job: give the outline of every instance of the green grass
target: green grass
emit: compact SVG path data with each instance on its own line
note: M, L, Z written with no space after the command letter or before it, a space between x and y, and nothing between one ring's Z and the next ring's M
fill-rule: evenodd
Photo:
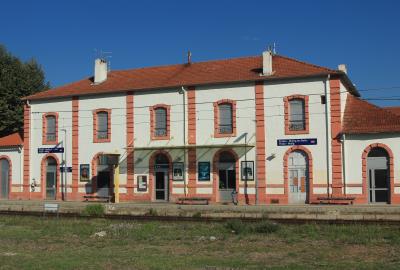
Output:
M266 221L251 223L232 221L225 223L211 223L114 221L102 219L67 219L0 216L0 269L266 269L392 269L400 269L400 227L385 225L279 225ZM94 233L106 231L105 237L93 237Z

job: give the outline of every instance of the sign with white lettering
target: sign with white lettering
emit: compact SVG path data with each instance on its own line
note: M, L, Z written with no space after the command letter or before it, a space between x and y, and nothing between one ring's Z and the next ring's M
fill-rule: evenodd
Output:
M277 142L277 146L285 146L302 145L317 145L317 139L315 138L311 138L309 139L278 139Z
M52 148L38 148L38 152L39 154L56 153L64 153L64 147L54 147Z
M66 167L68 173L69 171L69 173L72 172L72 167ZM60 167L60 172L65 172L65 167Z

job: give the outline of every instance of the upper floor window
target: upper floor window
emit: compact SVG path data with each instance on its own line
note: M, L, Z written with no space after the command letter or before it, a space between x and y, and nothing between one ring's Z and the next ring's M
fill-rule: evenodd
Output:
M45 144L57 144L58 139L57 128L57 122L58 120L57 113L47 113L43 115L43 128L42 143Z
M235 136L236 132L236 102L232 100L221 100L214 103L214 137L224 137Z
M309 132L309 128L308 101L308 96L298 95L292 95L294 96L284 97L285 121L285 134L289 135L292 134L306 134Z
M162 140L169 139L170 135L170 122L169 124L170 107L169 105L159 104L150 108L151 118L151 138L154 140Z
M302 99L293 99L289 101L289 109L290 113L289 120L289 130L294 131L305 130L305 107L304 100Z
M108 139L108 113L106 112L98 112L97 115L97 139Z
M93 140L95 143L102 142L110 142L111 140L111 110L107 109L98 109L93 112L93 118L94 122L93 131Z
M158 108L156 109L155 110L155 122L154 135L155 137L166 136L167 134L167 112L165 108Z
M219 121L218 125L219 133L224 134L231 134L233 131L233 125L232 104L228 103L225 103L218 105L219 115Z

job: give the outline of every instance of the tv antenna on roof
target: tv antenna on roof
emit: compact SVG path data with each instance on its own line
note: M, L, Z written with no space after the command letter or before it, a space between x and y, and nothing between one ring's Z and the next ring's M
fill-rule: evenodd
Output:
M95 57L98 58L105 60L107 63L108 71L112 70L111 69L111 63L112 53L111 51L107 51L99 50L95 48L94 50L95 52Z

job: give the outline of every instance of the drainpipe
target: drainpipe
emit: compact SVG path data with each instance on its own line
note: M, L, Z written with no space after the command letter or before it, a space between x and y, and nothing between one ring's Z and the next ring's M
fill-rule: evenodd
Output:
M330 141L330 137L329 130L330 132L329 123L329 110L330 98L328 95L328 85L330 78L330 74L328 74L325 84L325 116L326 136L326 154L327 174L327 196L330 197L330 195L329 188L331 175L330 174Z
M179 94L182 94L183 115L183 152L184 150L183 159L184 166L183 168L184 172L183 173L184 193L185 197L187 196L186 171L187 173L186 166L187 166L186 161L186 91L184 87L182 86L180 91L179 89Z
M346 196L346 171L345 152L345 135L343 132L342 137L342 161L343 177L344 192L345 198Z
M32 143L31 137L32 138L31 130L32 128L32 124L31 111L29 112L30 114L29 116L30 120L29 127L30 127L28 131L29 133L29 149L31 149ZM28 179L29 200L31 199L31 193L32 193L30 189L30 185L31 179ZM24 173L22 170L22 191L24 191ZM29 100L26 100L26 103L27 107L31 108L31 105ZM31 172L30 174L31 169L29 165L29 177L31 177ZM29 155L31 155L31 151L29 151ZM26 166L25 162L24 164L24 168ZM44 187L41 187L41 192L43 188ZM23 139L26 140L26 138ZM24 155L23 153L22 156ZM25 149L24 150L25 152ZM30 161L30 158L29 159Z

